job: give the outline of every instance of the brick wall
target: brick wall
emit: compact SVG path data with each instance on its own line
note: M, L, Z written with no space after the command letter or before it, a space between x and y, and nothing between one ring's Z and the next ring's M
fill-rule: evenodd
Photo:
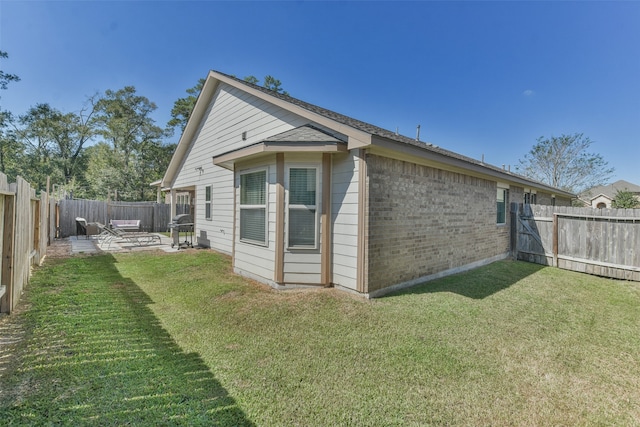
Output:
M367 157L369 191L368 258L367 273L368 291L372 292L386 287L502 254L509 251L509 215L507 209L507 224L496 226L496 182L388 158L371 155ZM522 197L522 189L512 188L509 198L517 197L518 202Z

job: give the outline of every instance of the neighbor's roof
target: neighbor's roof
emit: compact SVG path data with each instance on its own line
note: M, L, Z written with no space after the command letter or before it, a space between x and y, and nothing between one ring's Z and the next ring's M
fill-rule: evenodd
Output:
M633 193L640 194L640 186L623 180L619 180L611 184L602 186L597 186L590 189L584 192L579 197L584 200L592 200L598 196L603 195L613 200L618 191L629 191Z
M573 198L574 194L530 179L501 168L462 155L442 148L430 143L420 141L318 106L287 95L282 94L217 71L210 71L196 104L163 180L164 185L170 184L178 172L177 168L182 162L182 157L186 152L198 126L206 111L210 99L219 83L223 82L257 96L306 117L340 133L347 135L349 149L377 145L393 149L403 146L412 148L412 152L418 155L429 154L438 162L451 163L458 168L471 170L523 185L547 190L557 194Z

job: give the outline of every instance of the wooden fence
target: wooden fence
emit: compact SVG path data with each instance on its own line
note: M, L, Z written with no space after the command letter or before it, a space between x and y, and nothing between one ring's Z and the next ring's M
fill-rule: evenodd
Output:
M640 209L601 209L512 204L511 209L512 220L511 224L512 248L513 256L517 259L545 265L550 265L565 269L613 278L640 281Z
M70 200L59 200L56 208L57 216L56 223L57 237L62 238L76 235L76 217L84 218L89 223L96 222L107 225L111 219L124 220L141 220L141 231L156 232L163 232L168 230L167 225L172 221L170 204L161 204L153 202L112 202L76 199ZM189 205L177 205L176 210L178 214L189 212Z
M2 256L2 269L0 277L0 312L9 313L15 308L25 287L28 283L32 266L40 264L46 255L47 247L50 241L49 226L49 200L47 192L42 192L39 198L35 196L35 192L26 181L17 176L16 183L9 184L5 175L0 172L0 230L2 237L0 241L0 252Z

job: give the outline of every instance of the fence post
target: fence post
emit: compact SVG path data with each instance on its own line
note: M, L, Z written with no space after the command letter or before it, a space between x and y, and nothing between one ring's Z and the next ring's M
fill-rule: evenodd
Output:
M5 195L4 200L4 227L1 264L2 264L1 282L5 287L5 295L0 300L0 312L8 313L12 312L13 304L14 271L15 263L14 243L15 227L15 213L16 195Z
M557 268L558 266L558 237L559 232L558 228L558 214L554 212L553 215L553 234L552 238L553 244L553 266Z
M518 217L518 213L519 203L511 203L510 216L510 249L511 255L514 260L518 260L518 229L517 225Z

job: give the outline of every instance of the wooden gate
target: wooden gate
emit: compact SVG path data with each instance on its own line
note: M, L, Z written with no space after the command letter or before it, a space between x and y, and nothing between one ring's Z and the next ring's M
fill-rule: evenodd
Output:
M512 211L512 250L516 259L592 274L620 279L640 281L640 209L601 209L512 204Z

